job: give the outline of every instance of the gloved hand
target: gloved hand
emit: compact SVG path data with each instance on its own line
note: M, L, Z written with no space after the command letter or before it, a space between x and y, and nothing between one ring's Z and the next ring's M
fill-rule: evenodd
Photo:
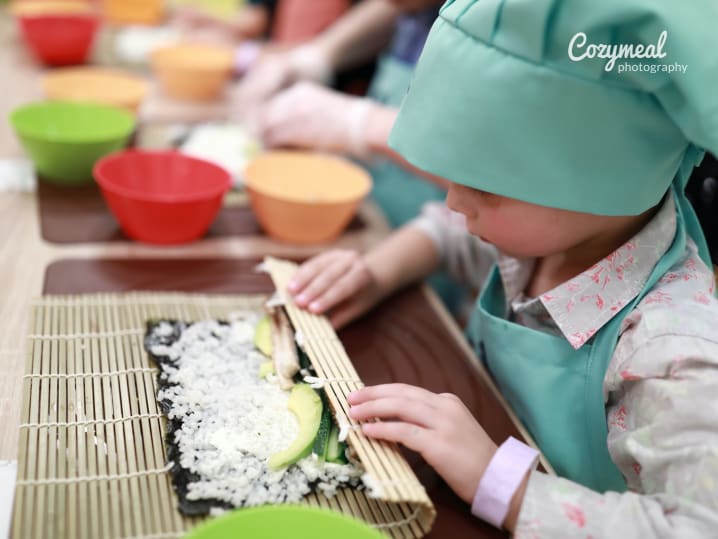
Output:
M307 80L323 84L329 84L333 77L333 71L331 63L326 53L318 46L311 44L306 44L287 51L275 52L266 52L261 55L238 86L234 94L233 105L240 113L250 111L267 100L280 90L298 81Z
M379 106L367 99L349 96L325 88L313 83L301 82L273 97L249 122L268 147L290 146L347 153L359 157L365 157L368 152L366 129L368 116L373 107Z

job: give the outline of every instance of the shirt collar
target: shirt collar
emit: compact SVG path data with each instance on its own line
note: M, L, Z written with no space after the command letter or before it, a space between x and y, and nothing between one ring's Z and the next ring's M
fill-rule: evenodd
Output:
M574 349L579 349L626 305L638 295L644 287L653 269L672 243L676 229L676 211L673 196L670 192L659 211L641 231L607 257L570 280L541 295L539 299L561 332ZM518 259L502 255L499 260L499 270L508 302L520 296L528 283L534 264L534 259Z

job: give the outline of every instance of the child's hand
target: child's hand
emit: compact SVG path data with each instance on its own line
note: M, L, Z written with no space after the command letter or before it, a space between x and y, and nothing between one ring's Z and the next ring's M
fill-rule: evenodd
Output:
M327 312L332 325L337 328L344 325L368 311L384 296L364 258L358 252L347 250L332 250L314 257L302 265L289 283L288 288L298 306L308 309L311 313L320 314Z
M355 421L367 421L377 418L387 421L363 423L362 430L367 436L400 443L419 453L463 500L471 504L481 478L497 448L463 403L453 394L436 394L420 388L403 384L387 384L365 388L350 394L347 399L351 407L349 414Z

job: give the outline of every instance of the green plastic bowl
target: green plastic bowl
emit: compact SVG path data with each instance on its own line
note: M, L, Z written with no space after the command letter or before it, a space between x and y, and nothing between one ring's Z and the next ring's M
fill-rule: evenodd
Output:
M135 126L135 118L129 113L121 109L97 104L68 102L41 102L23 106L13 111L9 119L25 149L33 161L40 177L53 183L72 185L87 183L93 180L92 171L95 162L104 156L125 147Z
M336 512L311 507L286 505L287 506L267 506L238 510L208 521L188 534L185 539L231 539L235 538L270 539L286 538L297 539L386 539L378 531L359 521Z

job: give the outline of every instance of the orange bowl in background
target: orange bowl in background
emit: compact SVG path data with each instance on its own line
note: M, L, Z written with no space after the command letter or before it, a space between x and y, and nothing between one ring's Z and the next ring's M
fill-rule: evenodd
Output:
M51 100L96 102L122 108L136 114L147 92L147 84L139 77L120 70L90 67L78 67L53 70L43 78L42 85L46 97Z
M209 101L220 97L232 74L234 56L231 48L212 45L196 44L179 44L159 48L153 51L151 58L152 69L159 80L164 91L168 96L184 100L199 101Z
M294 151L275 151L262 154L250 161L245 172L245 186L248 193L251 206L261 226L273 237L293 244L313 244L326 243L338 237L354 216L361 201L371 190L371 178L365 170L345 159L334 156Z
M165 0L102 0L103 13L107 21L114 24L143 24L154 25L160 23L164 17L165 7Z
M99 16L92 4L81 1L63 1L24 0L12 4L11 11L18 20L24 40L42 62L47 65L56 66L82 64L87 60L96 34L99 27Z

